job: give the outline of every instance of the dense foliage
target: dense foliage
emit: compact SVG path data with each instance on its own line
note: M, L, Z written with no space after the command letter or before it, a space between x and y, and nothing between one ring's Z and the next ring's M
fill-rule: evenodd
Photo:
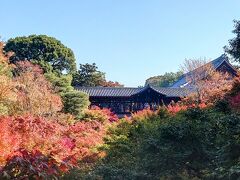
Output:
M74 54L73 54L72 50L63 45L60 41L52 37L49 37L45 35L31 35L26 37L24 37L26 36L13 38L8 40L4 49L7 52L11 51L15 53L14 54L10 59L10 61L14 63L18 61L26 60L33 61L43 66L47 70L52 67L55 71L61 72L65 71L69 72L73 72L76 70L76 66ZM51 67L48 66L51 65Z
M72 80L72 76L70 75L60 75L56 73L52 72L50 72L44 74L46 78L50 81L55 91L61 96L63 104L63 112L72 114L79 117L81 116L82 112L83 111L87 109L89 105L90 104L88 95L79 91L75 90L71 85Z
M72 85L75 86L96 87L94 86L112 87L122 87L123 85L119 84L121 83L111 81L107 81L105 77L105 73L99 71L97 66L95 63L91 64L85 63L87 64L80 64L79 70L73 74L73 78Z
M95 166L95 168L91 174L94 178L112 179L177 179L235 179L240 176L239 172L240 144L239 133L240 135L240 116L234 113L225 113L214 108L203 109L197 108L191 108L187 110L178 112L176 115L169 114L164 109L156 113L146 112L137 115L130 120L122 120L116 127L111 128L105 141L104 149L107 155Z
M17 61L14 65L9 63L9 56L4 54L2 50L4 43L0 43L0 102L0 137L0 178L13 179L55 179L60 177L74 167L78 168L78 162L83 161L83 166L86 166L85 162L92 158L92 156L98 156L98 151L94 150L95 146L101 144L107 128L115 116L109 111L98 109L98 112L90 110L84 112L89 104L88 96L78 91L74 90L71 84L71 76L65 75L59 76L53 72L44 73L40 66L35 65L28 61ZM89 114L96 118L89 119ZM81 113L82 120L77 116ZM105 119L99 117L99 113ZM63 107L62 102L67 106ZM51 79L52 83L47 80Z
M161 107L156 111L145 109L120 120L117 116L108 109L101 109L95 106L88 109L89 103L87 95L74 89L71 84L81 86L105 86L109 87L123 86L117 82L106 81L104 75L95 64L80 65L80 70L75 73L75 61L72 51L53 38L33 35L33 36L10 39L5 47L5 51L15 51L13 55L3 51L4 44L0 41L0 179L229 179L234 180L240 178L240 77L236 78L233 83L226 82L227 77L218 74L199 82L200 86L205 85L197 95L188 97L180 102ZM147 84L162 86L168 86L182 74L166 73L165 75L147 80ZM229 53L239 61L238 52L239 42L238 31L240 22L236 22L236 30L237 38L230 41ZM64 71L70 72L65 75Z
M225 51L231 55L234 59L234 61L239 62L240 62L240 21L236 20L234 20L235 25L234 23L235 30L234 28L233 33L237 36L235 37L234 38L229 40L229 46L225 46Z
M158 87L167 87L171 86L174 82L176 82L183 73L184 72L179 71L175 73L172 72L168 73L166 73L163 75L156 76L148 78L145 83L145 85L150 85Z
M64 105L63 111L66 113L70 113L76 116L81 117L81 116L83 113L83 111L87 110L88 106L90 105L89 100L89 99L88 95L82 92L76 90L72 90L62 94L62 98Z
M20 61L16 63L16 67L14 72L16 76L12 79L15 84L15 87L17 91L17 107L16 111L19 111L19 113L15 112L15 114L30 114L34 115L47 116L52 115L62 110L62 101L59 95L55 93L52 86L50 82L47 81L43 74L41 68L36 65L34 65L28 61Z
M109 110L110 109L105 108L101 109L98 107L95 106L91 108L92 109L86 110L84 112L84 117L83 115L82 120L87 121L88 121L96 120L103 123L106 122L117 122L118 120L118 116Z
M72 79L72 74L76 72L76 67L75 58L72 50L63 45L61 42L54 38L43 35L33 35L26 37L19 37L8 40L4 48L5 52L14 52L9 61L17 65L17 67L14 72L14 76L20 76L18 81L23 81L26 83L33 83L31 84L25 84L25 88L26 87L32 88L34 84L36 88L38 86L40 91L42 87L40 85L41 84L36 85L36 83L42 83L42 86L45 84L51 84L51 88L44 86L47 88L52 90L52 92L56 92L63 99L62 104L63 102L64 112L79 116L84 109L87 109L89 103L88 100L88 96L75 90L71 85ZM45 83L38 80L34 77L30 77L26 70L28 69L33 69L38 72L37 76L41 76L41 79L45 81ZM29 89L32 94L31 98L35 98L36 103L32 106L39 106L39 108L46 108L39 103L39 99L34 97L34 95L38 96L40 94L34 90ZM56 98L45 95L45 96L51 98L48 100L56 101ZM27 105L25 101L20 100L23 105ZM47 81L46 81L42 75L38 75L43 73ZM71 101L65 98L71 96ZM40 65L39 70L37 70L37 65ZM47 91L42 90L42 95ZM24 68L18 66L20 65L25 66ZM25 95L30 92L25 91ZM35 68L33 64L37 64ZM60 105L58 111L61 110ZM64 74L67 72L69 74Z
M92 155L91 148L101 143L105 130L104 125L96 120L87 122L78 122L72 125L64 125L60 124L56 121L51 121L41 118L29 116L21 116L17 117L0 117L0 123L2 127L0 131L0 146L1 155L0 160L1 172L6 176L10 176L11 178L34 177L50 178L53 174L57 177L71 168L77 166L77 162Z
M231 179L236 180L240 175L239 171L240 167L240 122L239 109L240 81L237 77L233 84L232 89L217 101L215 101L210 105L204 103L187 105L183 103L173 103L166 107L162 107L158 111L154 112L148 109L133 114L131 118L127 117L110 127L104 140L104 144L99 149L103 155L99 160L87 169L79 169L69 173L73 176L66 176L68 177L96 179Z
M73 76L73 83L72 81L73 86L91 86L89 87L95 86L99 86L104 82L105 78L105 73L102 72L98 70L98 68L95 63L91 64L87 64L89 63L85 64L80 64L80 68L79 69Z

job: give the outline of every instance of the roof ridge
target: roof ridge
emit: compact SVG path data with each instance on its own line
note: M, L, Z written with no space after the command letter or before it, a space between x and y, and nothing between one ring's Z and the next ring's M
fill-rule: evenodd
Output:
M187 76L192 74L193 73L197 72L197 71L202 69L200 68L203 68L210 64L211 65L212 65L214 70L215 70L225 62L233 68L233 66L229 63L228 58L226 55L227 54L222 54L222 55L211 61L210 61L207 63L195 69L193 69L193 70L186 73L185 73L179 77L177 81L174 82L171 86L171 87L175 86L179 86L177 85L181 82L179 81L187 81L185 80L184 80Z
M144 87L110 87L96 86L91 87L81 86L73 86L76 88L92 89L140 89Z
M210 61L205 64L204 64L200 66L195 69L192 70L188 72L183 74L182 76L184 76L192 72L196 71L196 70L208 65L209 64L211 63L213 66L213 62L218 62L216 61L221 60L221 63L225 61L226 61L226 56L227 55L223 54L222 55L213 60ZM216 69L216 67L213 68Z

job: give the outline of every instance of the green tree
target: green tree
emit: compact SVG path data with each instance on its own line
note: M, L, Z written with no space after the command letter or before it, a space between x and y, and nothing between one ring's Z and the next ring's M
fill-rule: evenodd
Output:
M234 59L236 62L240 62L240 21L236 20L234 20L234 28L235 28L232 32L237 36L235 37L234 38L229 40L229 46L226 46L224 47L225 51L226 52L230 54Z
M50 81L55 89L55 91L56 91L61 95L66 92L71 91L74 89L71 85L72 80L72 76L68 74L66 75L59 75L58 73L50 72L51 73L46 73L44 74L46 78Z
M46 73L45 76L52 84L55 89L60 95L62 99L64 107L63 110L65 113L69 113L74 115L78 117L77 118L81 117L82 113L85 109L87 109L90 104L88 95L84 93L78 91L74 89L71 85L72 80L72 76L70 75L60 75L56 73Z
M98 70L98 68L95 63L91 64L85 63L87 64L80 64L80 68L79 69L73 76L73 80L72 85L75 86L87 86L85 87L92 86L100 86L106 81L105 78L105 73L102 72Z
M158 87L167 87L171 86L174 82L178 80L178 78L184 73L181 71L179 71L175 73L174 72L166 73L163 75L156 76L148 78L145 83L145 85L150 85Z
M225 113L214 108L206 109L193 108L180 112L175 115L169 114L164 111L154 114L146 116L138 116L132 117L131 121L127 120L120 121L116 126L109 129L108 135L105 139L105 144L101 147L105 150L106 156L98 162L92 173L86 173L89 175L95 176L99 179L236 179L240 175L239 171L240 165L239 163L240 153L239 149L240 145L239 141L240 123L240 117L236 114ZM89 177L94 179L95 177Z
M32 35L25 37L27 36L13 38L8 40L4 49L7 53L11 51L15 54L10 58L10 62L15 63L16 61L27 60L37 63L43 67L45 71L50 69L49 65L52 66L53 70L54 70L60 73L65 72L69 73L73 73L76 69L76 62L73 51L69 48L68 48L55 38L44 35ZM44 64L44 62L48 63L49 64Z
M55 90L61 97L64 105L63 112L72 114L79 117L83 110L87 108L89 104L88 96L86 94L76 91L71 85L72 79L72 75L76 70L75 58L72 50L63 45L60 41L52 37L49 37L45 35L32 35L27 37L20 37L9 39L4 49L7 52L13 51L14 55L10 59L11 63L15 63L22 60L28 60L35 64L39 64L44 71L45 77L51 82ZM69 74L63 74L67 72Z
M70 113L78 117L79 118L81 118L81 114L82 115L84 110L90 105L89 100L89 99L88 95L82 92L75 90L71 90L73 91L69 91L62 94L62 98L64 105L64 112L66 113Z

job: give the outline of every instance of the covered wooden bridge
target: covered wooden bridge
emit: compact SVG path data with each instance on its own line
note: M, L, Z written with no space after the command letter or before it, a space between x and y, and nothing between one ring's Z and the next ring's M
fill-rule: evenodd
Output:
M182 97L184 97L190 93L190 90L185 88L167 88L153 87L148 85L144 87L138 88L133 88L121 87L117 88L105 87L74 87L77 89L88 94L90 102L91 102L91 106L98 106L102 108L109 108L113 111L118 114L126 114L147 108L156 109L159 105L168 104L172 101L178 101Z
M181 97L185 97L193 92L194 92L194 87L187 77L199 72L197 68L194 70L182 75L172 86L167 88L147 86L139 88L132 88L122 87L118 88L106 87L74 87L77 89L88 94L92 106L96 105L102 108L108 108L112 109L115 113L120 114L126 114L147 108L156 109L159 105L168 104L172 101L177 101L181 99ZM237 71L230 63L226 55L222 55L214 60L202 66L202 70L206 66L210 64L212 66L213 70L222 72L227 73L233 78L237 75ZM206 78L204 75L202 79Z

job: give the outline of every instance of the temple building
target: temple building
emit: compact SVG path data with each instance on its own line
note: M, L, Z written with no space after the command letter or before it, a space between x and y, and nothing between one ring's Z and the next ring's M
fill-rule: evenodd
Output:
M172 101L177 102L183 97L185 97L194 92L194 88L191 86L191 82L188 82L187 77L192 73L196 73L194 69L193 71L187 73L183 75L170 87L165 88L161 87L155 87L148 85L144 87L137 88L121 87L74 87L78 90L87 93L92 106L98 106L102 108L109 108L113 111L118 114L128 114L147 108L155 109L164 104L167 105ZM229 62L226 56L223 55L218 58L210 62L213 68L217 71L226 72L233 76L233 77L237 75L237 71Z
M230 63L227 56L224 54L222 55L216 59L204 65L209 67L209 64L213 70L222 72L226 73L225 72L234 77L237 76L237 71ZM190 87L192 85L191 82L189 82L187 77L191 77L192 74L200 73L202 71L200 70L200 71L197 69L194 70L182 75L171 87L173 88L184 87ZM204 72L202 78L203 79L204 79L206 74ZM200 69L204 70L205 69L200 67Z
M84 92L88 94L91 105L95 105L104 108L109 108L113 111L119 114L125 114L141 110L148 107L155 110L159 105L168 104L172 101L179 101L181 97L187 96L190 92L189 93L189 89L183 88L162 88L158 87L146 86L147 87L138 88L116 87L75 87L79 90Z

